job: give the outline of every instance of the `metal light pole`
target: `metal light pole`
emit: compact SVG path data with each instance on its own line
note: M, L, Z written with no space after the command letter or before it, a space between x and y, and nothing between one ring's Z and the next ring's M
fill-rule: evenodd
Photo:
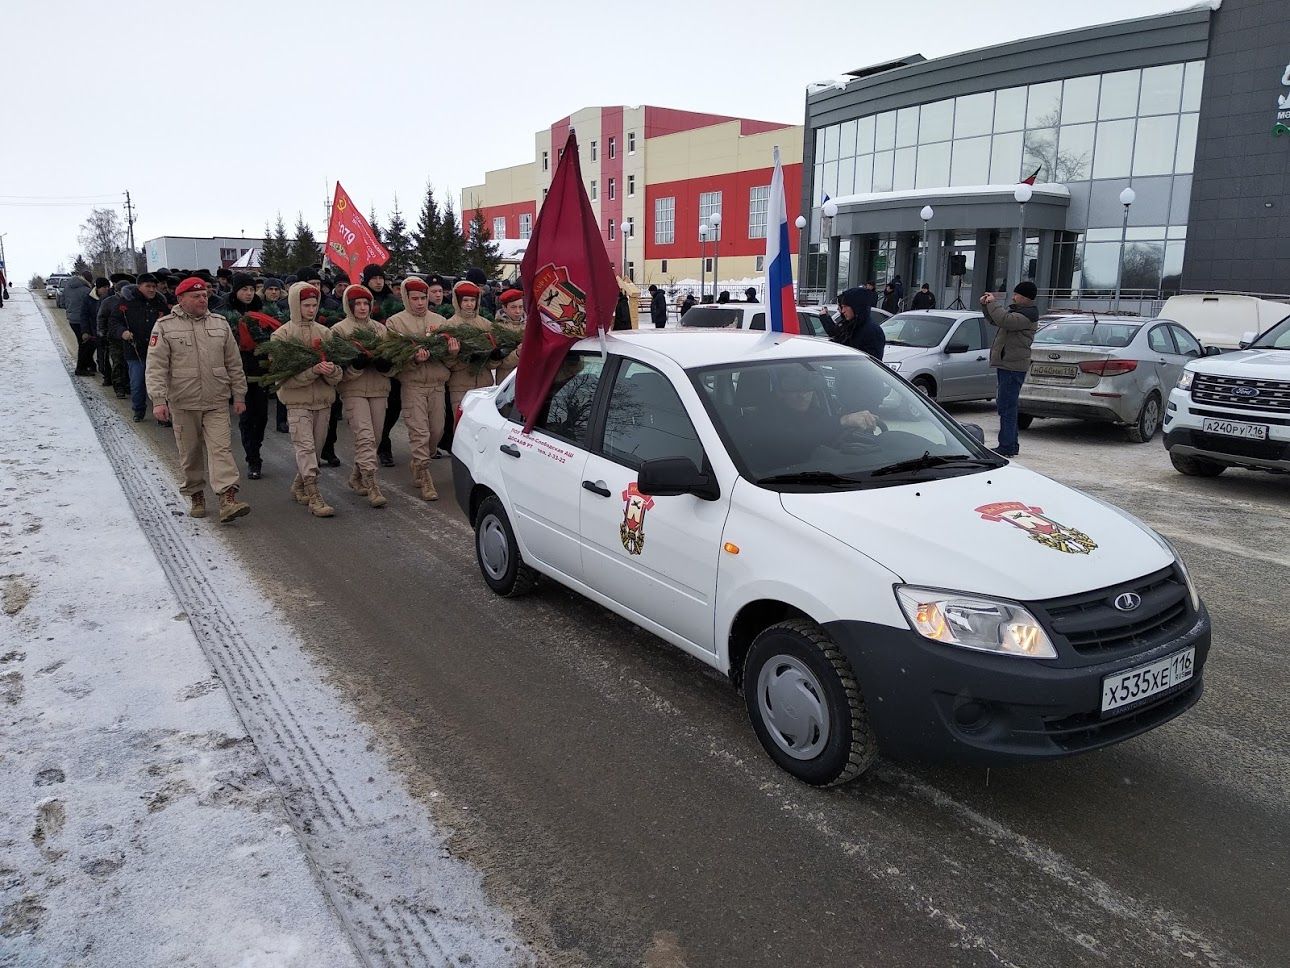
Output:
M633 223L631 219L628 219L623 222L621 227L623 244L622 249L623 258L622 263L623 270L622 275L624 279L629 279L628 266L628 242L633 230Z
M716 300L719 287L719 254L720 226L722 218L720 211L711 214L709 220L713 226L714 238L714 256L713 287L714 303Z
M1016 185L1013 196L1019 205L1018 244L1018 275L1017 282L1021 281L1025 276L1024 260L1025 256L1025 205L1031 199L1033 192L1032 185L1023 182Z
M799 233L799 241L802 231L807 227L807 220L803 215L799 215L795 220L794 224ZM805 250L807 254L807 266L809 270L809 238ZM805 277L799 280L799 286L804 287L806 283ZM766 294L766 298L770 298L768 288ZM801 250L800 240L799 242L799 250ZM768 228L773 231L773 226ZM769 272L769 266L765 267Z
M701 242L701 284L700 301L701 305L705 301L706 291L706 244L709 231L709 226L706 219L700 222L699 231Z
M1123 263L1127 238L1127 226L1130 207L1136 199L1136 194L1131 187L1126 187L1120 194L1119 199L1123 207L1122 231L1119 253L1117 261L1117 274L1114 304L1114 312L1118 313L1120 309L1121 289L1123 274Z
M837 289L834 277L837 267L833 264L831 235L833 218L838 214L838 204L830 198L822 207L823 221L822 234L826 250L826 270L824 302L829 302L836 294Z
M927 282L927 266L928 244L927 240L928 224L934 215L934 209L929 205L925 205L920 211L920 217L923 223L921 250L920 279L910 281L910 285L916 285L920 282Z

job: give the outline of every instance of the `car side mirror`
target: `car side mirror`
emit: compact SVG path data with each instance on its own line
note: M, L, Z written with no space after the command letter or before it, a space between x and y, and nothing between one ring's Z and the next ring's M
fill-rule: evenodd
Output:
M968 344L963 342L952 342L946 346L945 351L948 354L959 354L966 353L970 351Z
M974 423L965 423L961 425L965 431L979 443L985 445L985 435L982 427Z
M697 468L692 460L686 457L673 457L648 460L643 462L638 472L637 486L640 493L657 497L691 494L704 500L714 501L720 497L720 490L715 478Z
M1223 352L1221 348L1214 346L1204 346L1202 352L1202 356L1215 356L1219 355Z
M1242 334L1239 344L1239 348L1243 350L1247 348L1254 340L1257 334L1252 331L1247 331Z

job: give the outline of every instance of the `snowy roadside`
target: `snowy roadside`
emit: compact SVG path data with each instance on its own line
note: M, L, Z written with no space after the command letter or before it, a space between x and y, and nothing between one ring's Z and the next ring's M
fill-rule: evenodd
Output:
M0 413L0 924L0 966L79 965L327 966L468 963L498 965L532 961L505 914L488 903L479 873L449 854L444 833L404 789L371 738L308 660L294 634L224 548L214 522L187 519L171 474L98 395L75 384L45 317L27 293L16 293L0 312L0 358L12 361Z

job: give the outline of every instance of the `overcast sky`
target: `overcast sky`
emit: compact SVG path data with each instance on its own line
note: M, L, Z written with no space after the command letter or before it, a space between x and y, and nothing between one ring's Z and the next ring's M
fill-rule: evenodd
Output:
M203 6L165 2L64 0L54 5L19 0L6 12L0 83L7 109L0 144L0 221L11 281L49 273L76 253L78 228L93 204L120 205L128 188L137 207L136 241L167 235L258 235L280 209L290 227L300 210L322 239L325 196L337 178L365 212L373 203L383 223L396 195L411 224L429 178L439 198L482 180L484 171L533 160L533 132L584 106L640 103L801 124L806 84L911 52L935 57L1028 36L1180 9L1187 0L814 0L807 2L659 0L635 3L515 0L463 3L236 0Z

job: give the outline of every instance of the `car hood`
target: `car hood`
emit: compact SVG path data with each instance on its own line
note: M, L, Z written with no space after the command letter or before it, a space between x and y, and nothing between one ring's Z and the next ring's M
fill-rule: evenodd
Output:
M1026 601L1070 595L1136 579L1169 565L1174 557L1132 515L1014 464L994 470L931 482L858 491L780 494L782 505L789 514L839 540L898 574L907 583L997 596Z
M883 362L901 362L916 357L924 356L938 351L938 347L922 347L895 345L887 343L883 351Z
M1222 354L1193 361L1186 366L1187 370L1208 375L1242 377L1262 379L1290 380L1290 351L1256 349Z

